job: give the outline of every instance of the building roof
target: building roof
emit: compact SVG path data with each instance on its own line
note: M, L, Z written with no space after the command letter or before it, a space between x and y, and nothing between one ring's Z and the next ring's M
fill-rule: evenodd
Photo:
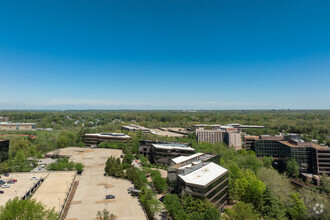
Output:
M91 134L86 134L84 135L91 136L106 137L114 137L125 138L129 138L131 137L123 133L89 133Z
M196 185L205 186L209 183L211 182L228 171L228 170L212 162L211 162L192 172L188 174L184 175L179 175L180 178L187 183Z
M181 163L194 158L200 156L204 154L205 153L195 153L195 154L187 156L180 156L172 159L173 162L176 163L176 164Z
M10 122L0 122L0 125L18 125L16 124L23 125L34 125L37 123L24 123L16 122L14 123Z
M178 149L190 151L195 151L195 149L191 147L190 147L187 145L175 143L171 143L169 144L152 144L155 148L160 149L170 149L168 150L174 149Z
M326 150L330 151L330 148L323 146L318 145L313 143L310 143L310 146L296 145L291 143L287 141L278 141L281 143L286 145L290 147L310 147L314 148L318 150Z

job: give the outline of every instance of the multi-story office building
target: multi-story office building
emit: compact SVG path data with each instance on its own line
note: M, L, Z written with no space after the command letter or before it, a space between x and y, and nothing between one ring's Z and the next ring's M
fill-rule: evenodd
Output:
M163 144L152 144L150 150L149 159L151 163L153 163L165 165L170 165L171 159L181 156L187 156L195 153L195 149L191 147L186 144L181 144L175 143L165 144L161 143Z
M0 130L3 131L23 131L34 130L36 127L36 123L13 123L7 122L4 122L0 123Z
M214 155L199 154L195 154L188 157L184 157L176 158L172 159L172 163L176 163L175 161L180 162L173 165L168 168L168 180L172 185L172 190L177 193L182 194L189 194L198 197L207 199L213 203L219 210L222 210L227 203L228 197L228 170L224 168L213 162L208 162L218 157Z
M224 142L225 138L225 133L227 133L223 130L206 130L202 128L196 130L196 137L198 142L208 142L214 144L212 143Z
M204 128L200 128L196 130L196 138L198 142L206 142L214 144L215 143L224 142L228 145L233 147L237 150L238 150L242 149L242 144L241 135L239 132L235 132L236 128L234 128L235 130L225 129L209 130L205 130Z
M225 142L229 145L227 146L231 146L235 148L235 150L241 150L242 148L242 138L240 133L234 132L227 132L225 136Z
M151 133L150 129L142 126L131 124L130 125L122 126L121 129L123 130L132 131L130 132L141 131L143 133Z
M97 146L99 143L104 142L118 142L131 143L131 137L122 133L96 133L94 134L85 134L83 138L84 138L84 142L85 144L90 146L93 145Z
M284 136L273 136L272 140L271 136L263 137L261 136L258 140L257 139L251 148L255 152L258 157L271 156L275 158L275 159L284 160L287 158L292 158L296 160L299 165L300 172L305 172L309 173L320 174L325 173L330 174L330 148L321 146L310 142L306 142L300 139L292 139L284 140ZM266 138L267 140L263 139Z
M251 149L254 145L257 139L258 140L259 140L259 136L244 136L243 138L244 148L247 150L251 150Z
M0 140L0 162L2 162L8 159L9 149L9 140Z

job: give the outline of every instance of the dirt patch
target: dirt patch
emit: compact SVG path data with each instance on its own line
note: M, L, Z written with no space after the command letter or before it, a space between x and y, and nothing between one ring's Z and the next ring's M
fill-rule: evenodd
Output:
M83 202L81 201L72 201L71 204L81 204Z
M96 184L99 186L104 186L106 188L114 187L115 186L111 184L101 183Z

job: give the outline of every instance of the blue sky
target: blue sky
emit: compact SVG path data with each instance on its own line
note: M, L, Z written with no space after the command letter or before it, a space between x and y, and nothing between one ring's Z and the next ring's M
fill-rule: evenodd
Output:
M1 1L0 14L0 109L210 109L330 109L330 1L289 1L285 0L267 1L245 1L225 0L210 1L179 0L129 1L83 0L17 1Z

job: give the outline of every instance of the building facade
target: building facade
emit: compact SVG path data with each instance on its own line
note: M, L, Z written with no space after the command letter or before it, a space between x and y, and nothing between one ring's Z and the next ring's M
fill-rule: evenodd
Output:
M233 147L237 150L243 149L242 148L242 141L241 134L239 131L238 133L236 128L227 128L212 130L205 130L204 128L200 128L196 130L196 138L198 142L206 142L214 144L215 143L225 142L228 146Z
M196 130L196 137L198 142L206 142L214 144L215 143L224 142L225 138L225 134L226 132L222 130L205 130L202 128Z
M256 154L259 157L271 156L279 160L284 160L287 158L293 158L298 163L299 167L299 171L303 173L326 174L330 174L330 148L321 146L310 142L306 142L300 139L290 139L284 140L283 136L281 137L277 136L272 139L271 136L264 137L260 136L260 138L254 142L251 148Z
M102 142L118 142L131 143L131 137L122 133L96 133L94 134L85 134L83 138L84 142L87 146L92 146L92 145L96 146Z
M8 122L9 121L9 117L0 117L0 122Z
M27 131L36 129L36 123L15 123L4 122L0 123L0 130L3 131Z
M0 140L0 162L2 162L8 159L9 151L9 140Z

